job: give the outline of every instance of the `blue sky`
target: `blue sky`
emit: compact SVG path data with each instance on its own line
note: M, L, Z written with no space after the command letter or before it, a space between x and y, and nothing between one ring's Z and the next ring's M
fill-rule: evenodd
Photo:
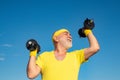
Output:
M81 67L79 75L79 80L120 80L120 47L119 43L120 39L119 35L120 33L119 22L120 24L120 4L119 6L120 1L118 0L58 0L60 1L54 0L2 0L0 2L0 80L28 80L27 76L26 75L26 68L29 57L29 51L26 49L25 44L27 40L32 38L36 39L41 46L41 53L45 51L50 51L54 49L51 39L52 33L56 30L61 28L65 28L69 30L70 31L73 38L73 47L68 51L70 51L83 48L88 47L88 43L87 39L79 38L77 31L83 26L83 22L87 17L93 19L95 22L95 27L93 30L93 32L97 38L101 48L99 52L95 55L90 58L89 62L83 64ZM33 80L40 80L40 76Z

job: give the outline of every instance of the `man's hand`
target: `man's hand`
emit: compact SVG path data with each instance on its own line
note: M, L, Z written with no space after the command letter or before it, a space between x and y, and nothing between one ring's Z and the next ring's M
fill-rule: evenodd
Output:
M28 40L26 43L26 47L30 52L30 56L36 56L37 54L38 52L39 54L40 49L40 45L38 44L36 40L32 39Z
M94 21L90 19L87 18L84 22L84 26L78 30L78 32L79 36L85 38L87 36L88 36L89 33L93 31L91 31L95 26Z

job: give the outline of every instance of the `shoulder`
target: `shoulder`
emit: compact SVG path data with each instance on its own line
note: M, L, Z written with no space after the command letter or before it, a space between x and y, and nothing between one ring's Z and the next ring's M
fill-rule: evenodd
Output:
M75 57L79 64L80 62L80 64L86 61L85 59L84 50L86 49L79 49L81 50L77 50L70 52L70 53L75 56Z
M54 52L52 51L45 51L41 53L37 56L40 57L44 57L45 55L45 57L49 56Z
M81 50L75 50L68 53L72 54L83 54L84 53L84 49L79 49Z

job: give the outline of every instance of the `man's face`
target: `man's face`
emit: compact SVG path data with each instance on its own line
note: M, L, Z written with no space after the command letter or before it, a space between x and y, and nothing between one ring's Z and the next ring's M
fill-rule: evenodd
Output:
M58 37L58 41L61 45L67 49L68 49L72 47L72 38L69 32L65 32L61 33Z

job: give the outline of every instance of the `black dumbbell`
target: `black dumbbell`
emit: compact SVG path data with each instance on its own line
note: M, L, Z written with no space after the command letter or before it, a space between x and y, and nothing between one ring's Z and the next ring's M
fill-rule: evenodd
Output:
M84 38L85 37L87 36L84 34L84 30L87 29L88 29L92 30L95 26L95 24L93 20L91 19L86 18L86 20L84 22L84 26L78 30L78 32L79 36Z
M37 49L37 53L39 53L40 49L40 45L38 44L36 40L32 39L29 39L26 43L26 48L31 51L33 51Z

